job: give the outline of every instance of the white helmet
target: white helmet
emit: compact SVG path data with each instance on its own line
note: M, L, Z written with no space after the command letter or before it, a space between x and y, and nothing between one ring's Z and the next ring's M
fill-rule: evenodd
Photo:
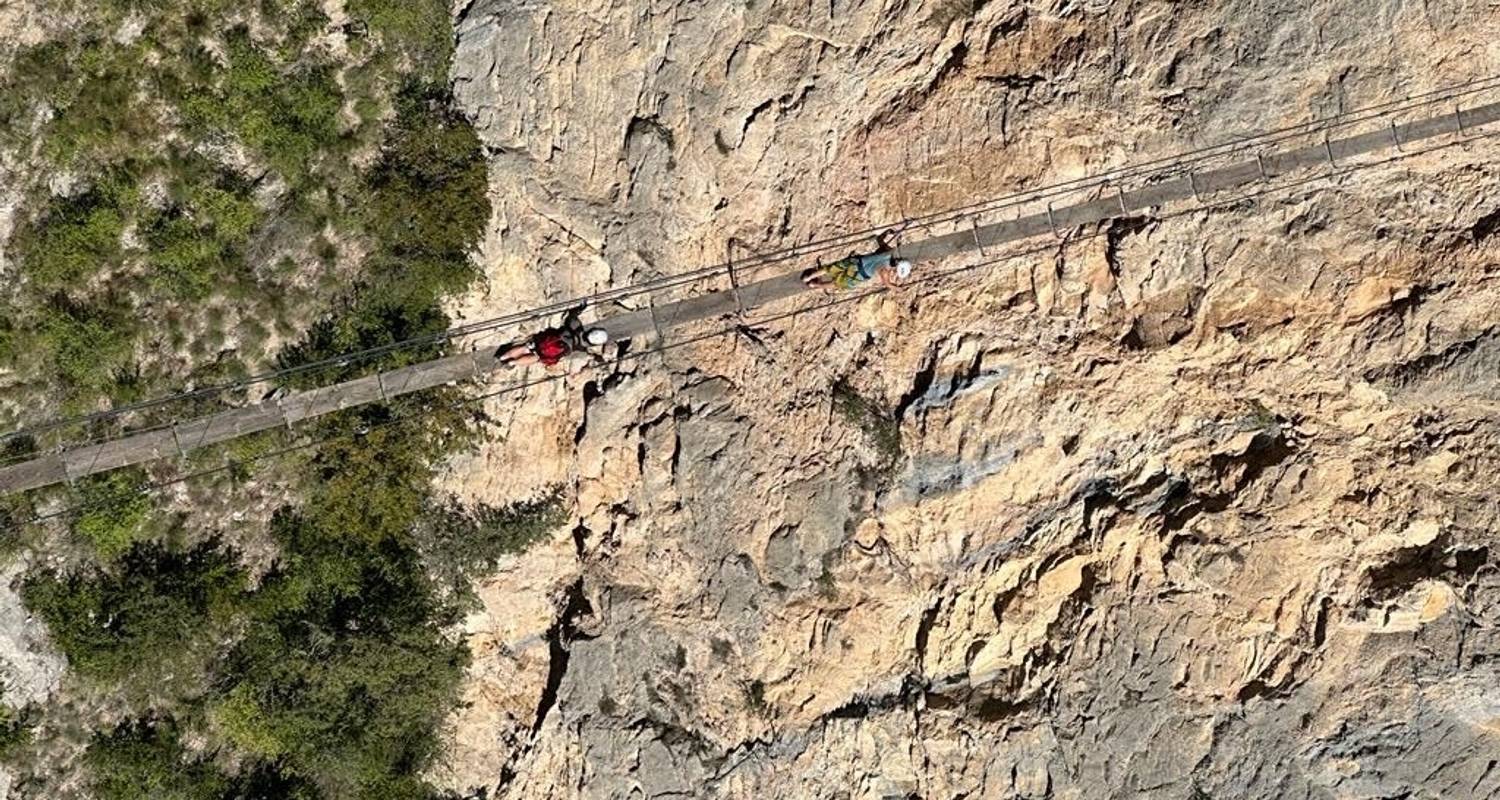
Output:
M911 261L903 258L895 261L896 274L898 278L903 280L909 277L911 274L913 266Z
M607 331L601 328L596 327L588 330L585 335L585 339L588 344L594 346L601 346L605 344L609 341L609 335Z

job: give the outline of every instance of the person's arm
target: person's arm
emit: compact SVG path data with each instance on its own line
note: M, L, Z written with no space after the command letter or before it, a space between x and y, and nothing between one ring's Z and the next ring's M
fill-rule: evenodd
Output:
M887 229L878 234L876 238L877 252L885 252L891 250L902 237L906 227L911 223L908 222L896 228Z
M879 272L879 279L882 284L890 288L900 288L904 285L904 281L897 275L894 266L888 266L882 268Z
M562 357L553 364L546 366L546 370L549 374L558 375L570 375L585 371L591 364L593 360L593 354L584 350L575 350Z
M581 315L587 306L587 304L583 303L566 311L564 317L560 330L568 331L578 336L582 335L584 327L581 321Z

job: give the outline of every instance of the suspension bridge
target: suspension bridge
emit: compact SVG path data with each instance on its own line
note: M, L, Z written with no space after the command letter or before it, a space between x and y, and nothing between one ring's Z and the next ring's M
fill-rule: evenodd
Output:
M1500 90L1500 78L1489 78L1096 175L903 220L909 240L896 250L928 271L931 262L972 252L991 257L1013 244L1041 237L1066 238L1072 230L1189 201L1208 203L1229 193L1266 186L1306 172L1303 183L1349 172L1361 156L1392 150L1400 157L1428 152L1433 143L1452 138L1460 143L1495 134L1480 130L1500 120L1500 102L1478 103L1485 93ZM635 347L635 356L725 333L736 326L672 342L666 334L702 321L729 318L740 324L762 324L786 315L752 318L753 312L807 293L799 277L807 259L860 247L876 229L846 234L523 311L405 342L116 409L43 424L5 434L0 441L73 426L100 426L180 400L209 398L319 367L343 367L403 348L508 331L568 310L586 306L615 341L650 342L650 347ZM185 459L191 452L249 434L283 428L338 411L462 382L486 380L499 366L492 346L459 353L201 416L59 444L46 453L21 456L0 464L0 496L68 482L109 470L166 459ZM537 384L535 380L517 382L475 400ZM640 307L601 314L642 296ZM801 259L794 270L784 265Z

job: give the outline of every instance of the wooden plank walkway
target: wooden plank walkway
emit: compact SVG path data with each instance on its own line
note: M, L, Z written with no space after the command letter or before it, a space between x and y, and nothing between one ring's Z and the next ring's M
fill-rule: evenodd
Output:
M0 468L0 496L68 481L119 467L181 456L196 449L255 432L281 427L348 408L489 375L498 366L492 352L471 352L450 356L214 414L162 429L124 435L112 441L83 446ZM1339 139L1324 138L1316 145L1279 152L1131 190L1096 200L1037 212L1011 220L978 225L900 246L900 254L915 261L930 261L977 249L985 249L1044 235L1062 235L1065 231L1180 201L1205 197L1320 166L1339 167L1348 158L1453 134L1462 134L1500 120L1500 103L1492 103ZM596 323L617 340L655 338L662 332L697 321L733 314L783 300L805 291L799 279L800 270L745 284L733 289L710 291L656 306L611 315Z

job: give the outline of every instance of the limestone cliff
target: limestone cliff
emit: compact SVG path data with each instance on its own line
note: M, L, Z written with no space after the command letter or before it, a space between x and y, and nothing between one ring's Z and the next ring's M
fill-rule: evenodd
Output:
M1209 211L1174 209L1118 222L967 276L757 326L494 403L503 434L479 456L453 464L447 487L462 497L502 503L562 482L576 489L575 524L480 587L486 607L467 623L476 661L441 783L504 798L1490 797L1500 793L1500 529L1490 484L1500 465L1496 145L1490 139ZM460 309L470 319L721 261L729 238L760 251L1081 175L1486 75L1500 67L1500 9L1486 0L1231 0L1222 3L899 0L831 4L477 0L459 11L455 86L490 152L496 212L483 255L489 283Z

